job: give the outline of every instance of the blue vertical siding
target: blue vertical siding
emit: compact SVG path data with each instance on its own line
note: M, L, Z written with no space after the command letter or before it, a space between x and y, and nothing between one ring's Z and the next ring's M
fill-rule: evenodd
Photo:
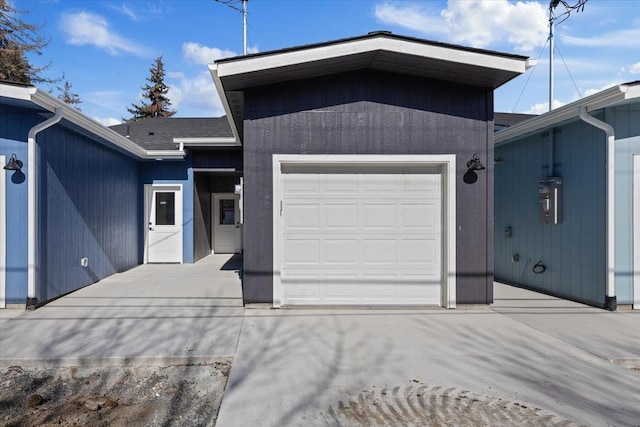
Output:
M504 159L504 163L495 165L495 276L497 280L513 283L596 305L604 304L606 276L606 229L605 218L606 208L605 179L606 146L604 133L582 122L575 122L555 128L554 175L563 178L562 223L557 225L540 224L538 217L538 180L548 174L549 150L549 128L539 133L496 148L495 155ZM540 260L547 268L543 274L534 274L532 268ZM513 229L513 238L505 238L504 231L508 225ZM512 262L512 255L518 253L520 262Z
M150 161L141 163L141 199L144 204L144 199L143 184L182 184L183 204L183 263L194 263L194 238L193 234L194 230L194 182L191 156L188 156L184 161ZM144 251L144 229L141 229L140 238L140 249ZM147 220L144 216L144 210L143 208L140 218L146 226Z
M640 153L640 104L629 104L607 110L607 121L614 127L616 134L616 168L615 185L616 189L615 210L616 229L615 234L616 245L615 270L616 295L619 304L633 304L633 196L633 156Z
M1 168L0 173L5 174L6 192L6 236L7 242L6 249L7 253L1 255L6 257L6 302L12 304L25 302L27 290L27 224L26 220L27 204L27 184L26 180L27 168L26 162L27 152L27 144L23 142L0 138L0 155L4 155L7 162L12 152L25 163L21 171L7 171Z
M44 131L38 135L38 201L39 205L38 224L39 245L37 298L41 301L50 299L95 282L114 273L128 269L140 263L141 257L138 241L141 214L138 165L136 161L89 138L62 126L58 125ZM79 260L87 256L89 263L87 269L81 266Z

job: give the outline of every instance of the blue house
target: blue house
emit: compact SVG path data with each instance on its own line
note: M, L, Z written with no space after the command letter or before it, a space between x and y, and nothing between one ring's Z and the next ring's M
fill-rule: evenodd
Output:
M613 310L619 305L630 305L640 309L640 81L616 86L541 115L498 131L495 136L495 280L515 284L553 295Z
M0 83L0 164L7 167L0 172L0 306L25 303L34 306L145 262L193 262L211 253L211 244L212 192L216 193L216 203L225 204L227 223L237 208L238 195L233 193L239 181L242 160L236 141L225 119L163 119L121 125L114 130L107 128L35 87L5 83ZM228 246L216 249L235 253L237 248Z

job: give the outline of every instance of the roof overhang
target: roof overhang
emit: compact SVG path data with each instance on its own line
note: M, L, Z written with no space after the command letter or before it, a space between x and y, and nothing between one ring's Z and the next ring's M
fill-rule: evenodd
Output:
M618 85L581 99L525 121L496 132L494 138L496 146L504 145L527 136L544 130L551 127L560 125L567 122L579 120L579 111L583 106L587 112L592 112L604 108L624 104L640 98L640 81Z
M9 84L0 84L0 97L7 98L35 105L45 110L53 113L58 110L62 110L62 117L79 128L105 141L126 154L139 159L172 159L176 160L183 159L186 154L183 150L146 150L128 139L91 118L85 115L72 107L43 91L33 86L16 86Z
M243 93L247 88L363 69L371 69L465 84L495 89L526 71L532 64L526 57L394 35L387 32L377 32L364 36L330 42L218 60L209 68L226 112L236 136L241 129L244 104Z

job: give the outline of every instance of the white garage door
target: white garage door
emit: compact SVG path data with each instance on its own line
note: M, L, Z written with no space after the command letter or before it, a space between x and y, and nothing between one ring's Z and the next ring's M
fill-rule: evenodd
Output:
M282 265L281 276L283 304L296 305L332 304L341 305L422 305L440 304L441 282L441 175L439 167L415 166L387 166L373 165L347 166L289 165L282 168Z

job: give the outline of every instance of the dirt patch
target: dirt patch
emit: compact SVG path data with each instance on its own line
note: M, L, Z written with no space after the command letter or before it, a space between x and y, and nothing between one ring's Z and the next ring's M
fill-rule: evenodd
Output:
M100 368L90 367L45 368L31 369L15 366L4 369L0 372L0 426L76 426L80 425L103 426L214 426L231 366L230 360L206 364L197 364L185 366L148 366Z
M328 425L351 426L460 426L559 426L574 427L580 425L573 422L529 405L476 395L468 391L453 388L431 387L418 383L412 386L365 390L355 396L330 407L323 415L324 423Z

